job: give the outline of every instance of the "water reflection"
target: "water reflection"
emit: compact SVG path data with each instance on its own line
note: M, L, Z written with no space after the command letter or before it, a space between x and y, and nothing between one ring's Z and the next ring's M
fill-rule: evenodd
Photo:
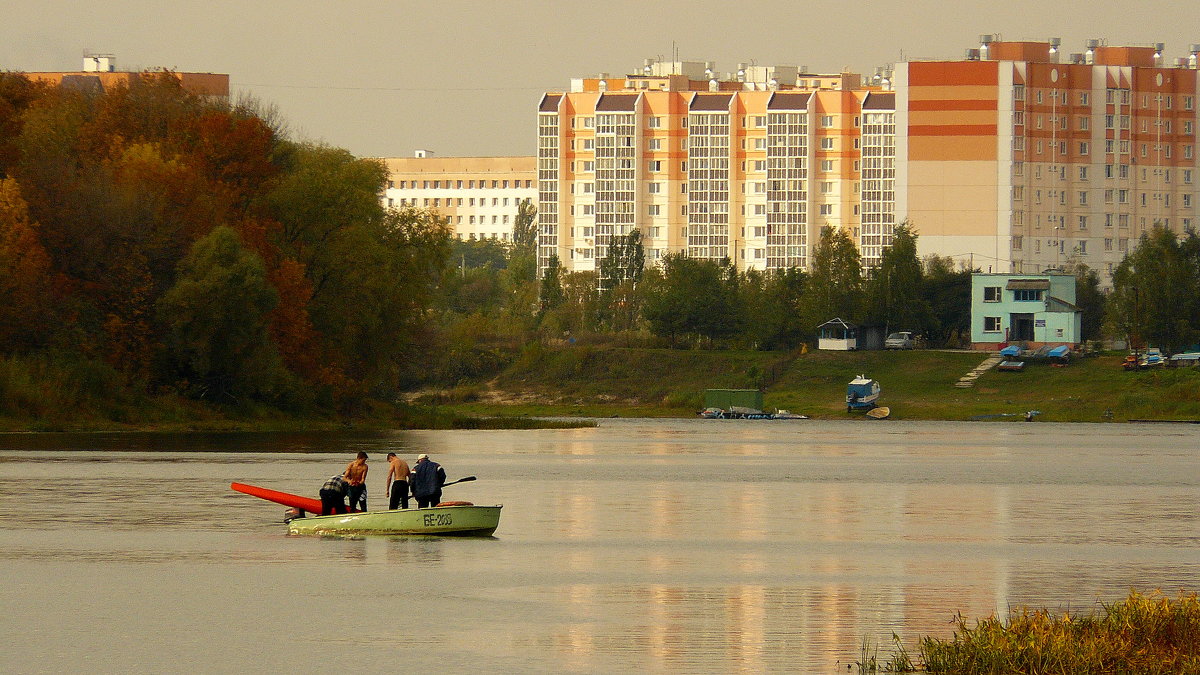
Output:
M274 669L310 669L334 648L347 647L371 663L392 663L397 634L419 624L425 650L406 658L410 667L471 672L482 664L506 672L717 671L845 672L865 637L886 648L894 631L912 640L921 634L950 635L954 613L975 618L1019 604L1083 608L1124 596L1131 587L1173 591L1200 587L1200 430L1157 425L867 424L604 420L597 429L529 431L361 432L311 434L96 434L0 435L0 573L11 580L0 630L30 649L8 664L13 671L83 670L100 658L138 670L245 670L269 661ZM506 505L494 539L286 537L281 508L228 490L233 480L314 496L321 482L360 449L372 455L371 493L382 495L383 452L430 453L455 477L475 473L481 480L448 488L457 499ZM295 626L354 626L313 642ZM34 607L55 630L53 636L18 618ZM144 646L129 651L128 635L144 636ZM77 657L55 648L62 642L79 646Z

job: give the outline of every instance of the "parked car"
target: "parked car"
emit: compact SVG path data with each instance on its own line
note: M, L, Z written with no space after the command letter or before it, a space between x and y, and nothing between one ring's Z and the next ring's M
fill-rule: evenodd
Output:
M901 331L899 332L894 332L887 336L884 342L884 349L913 349L914 345L913 332Z

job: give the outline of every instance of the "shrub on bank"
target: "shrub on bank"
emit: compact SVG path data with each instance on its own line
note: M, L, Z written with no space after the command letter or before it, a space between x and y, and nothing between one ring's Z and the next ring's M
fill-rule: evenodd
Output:
M920 662L928 672L969 675L979 673L1065 673L1082 674L1121 673L1153 675L1171 673L1200 673L1200 601L1196 593L1184 594L1173 600L1156 593L1145 595L1134 591L1124 600L1111 604L1102 604L1099 610L1085 616L1066 614L1055 616L1046 610L1016 609L1006 621L993 617L978 621L972 628L960 615L954 636L948 640L926 637L921 640L919 650ZM893 659L891 663L907 662L907 656L901 659Z

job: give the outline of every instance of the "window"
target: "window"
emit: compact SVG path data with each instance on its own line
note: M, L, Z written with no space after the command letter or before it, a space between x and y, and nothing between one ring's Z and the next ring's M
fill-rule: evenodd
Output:
M754 116L753 119L754 126L760 128L765 128L767 125L767 120L766 116Z
M1013 236L1012 239L1012 250L1021 250L1023 245L1023 236Z
M650 139L648 146L649 151L657 151L661 150L661 139L654 138L656 139Z
M1080 240L1077 244L1076 249L1080 255L1087 255L1087 246L1088 242L1085 240Z
M660 205L656 204L652 204L648 206L648 215L656 217L660 215Z
M820 139L820 148L823 150L832 150L834 147L834 138L824 138Z
M1014 291L1014 300L1020 302L1025 302L1040 301L1042 292L1040 289L1019 289Z
M833 127L834 123L834 119L833 116L829 115L821 116L821 126L825 128Z
M983 287L984 295L984 302L1000 302L1001 298L1001 288L997 286L993 287Z
M1088 180L1088 166L1079 166L1079 180Z
M1001 332L1001 317L984 317L984 326L983 331L986 333L997 333Z
M832 181L821 181L820 184L820 194L829 194L833 192L833 185L834 185Z
M1088 198L1087 200L1088 192L1086 191L1081 191L1078 193L1079 203L1080 206L1086 206L1088 203Z
M821 160L820 170L823 172L832 172L834 169L834 160Z
M648 128L656 129L661 127L662 117L652 116L647 119Z
M833 215L833 204L820 204L819 211L821 215Z
M1084 106L1090 105L1090 94L1087 92L1080 92L1079 99L1079 105Z
M1080 215L1078 218L1078 228L1081 230L1087 230L1087 222L1088 216L1084 215Z
M662 172L662 160L652 160L648 162L648 171L653 172Z
M1104 238L1104 251L1112 251L1112 238Z
M754 171L758 172L767 171L767 162L764 160L754 160Z
M657 182L653 182L648 185L648 192L651 194L661 194L662 183Z
M754 138L754 150L765 150L767 146L765 138Z
M1089 142L1079 142L1079 155L1089 155Z

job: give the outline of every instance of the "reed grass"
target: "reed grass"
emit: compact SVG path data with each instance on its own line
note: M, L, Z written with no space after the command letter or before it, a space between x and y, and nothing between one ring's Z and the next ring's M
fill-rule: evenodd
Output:
M1044 609L1016 608L1005 621L993 616L970 624L959 614L954 635L949 639L925 637L919 641L919 668L911 663L906 671L895 659L887 665L902 667L890 672L911 672L919 669L934 673L953 673L961 675L1004 673L1037 675L1050 674L1102 674L1119 673L1133 675L1200 674L1200 600L1195 593L1182 593L1174 600L1156 592L1145 595L1134 590L1126 599L1102 606L1088 615L1056 614Z

